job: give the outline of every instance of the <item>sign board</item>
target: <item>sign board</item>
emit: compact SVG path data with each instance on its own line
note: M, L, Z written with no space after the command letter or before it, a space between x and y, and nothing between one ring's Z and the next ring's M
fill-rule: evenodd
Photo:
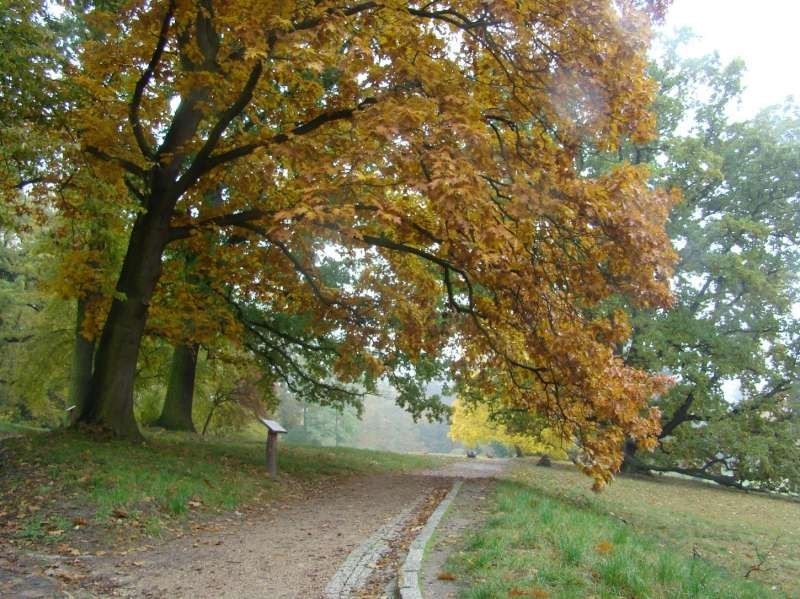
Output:
M264 418L259 417L259 421L268 429L270 433L286 433L287 431L284 427L277 422L273 420L269 420Z

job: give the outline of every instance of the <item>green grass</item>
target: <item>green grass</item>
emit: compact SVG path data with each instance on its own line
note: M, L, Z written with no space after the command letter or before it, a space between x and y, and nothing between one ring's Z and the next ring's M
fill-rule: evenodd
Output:
M722 568L702 558L694 558L644 530L639 530L600 510L580 506L551 497L522 482L505 481L498 484L494 513L481 530L469 539L464 549L452 555L448 564L449 570L456 573L465 589L460 596L464 599L498 599L508 597L525 597L569 599L602 598L708 598L761 599L777 595L758 582L732 576Z
M591 492L586 477L570 465L558 464L551 468L523 467L516 469L515 478L546 497L561 500L572 506L626 521L636 530L651 536L676 549L682 555L699 555L704 559L722 566L735 578L740 578L764 556L769 554L761 570L753 572L750 577L762 582L769 587L776 587L791 597L800 597L800 502L790 499L740 491L673 477L619 477L600 494Z
M247 436L205 440L193 435L147 432L146 444L91 440L78 434L61 432L22 435L2 441L6 463L0 477L0 521L10 522L18 537L34 540L61 540L73 533L74 525L102 528L122 522L149 534L158 534L164 526L179 523L189 514L198 515L235 509L289 493L299 485L310 485L325 478L427 467L439 461L435 458L342 448L309 447L279 444L279 476L276 482L267 478L264 465L264 442Z
M0 439L7 436L23 434L34 432L44 432L46 429L19 424L0 421Z

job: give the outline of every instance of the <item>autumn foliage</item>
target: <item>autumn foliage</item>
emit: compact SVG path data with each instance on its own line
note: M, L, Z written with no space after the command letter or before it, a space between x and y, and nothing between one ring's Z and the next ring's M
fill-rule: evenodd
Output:
M602 483L619 467L621 442L628 435L647 447L658 429L657 414L642 411L649 397L663 388L664 381L626 366L613 354L629 333L625 316L605 306L618 293L643 306L664 306L670 301L667 284L672 254L662 226L675 198L648 187L646 169L623 163L602 176L586 177L578 162L581 147L613 148L623 136L641 140L652 134L651 83L644 75L649 23L661 9L653 3L603 0L453 2L269 2L261 0L173 0L157 2L128 1L112 12L98 8L81 15L90 31L64 77L77 96L67 128L74 137L64 163L102 181L102 207L127 219L127 250L113 297L94 305L101 328L90 397L80 419L124 435L135 435L131 394L137 354L147 320L164 336L204 342L218 333L236 339L242 332L222 298L249 300L273 313L304 317L309 335L336 340L338 351L332 374L346 381L409 369L438 356L452 357L452 375L480 393L503 396L508 405L546 417L560 437L577 440L586 455L586 471ZM89 204L73 209L76 221L97 218ZM347 276L330 276L332 262Z
M481 444L499 443L512 450L522 452L527 455L542 454L558 459L566 459L569 444L551 429L543 427L540 431L524 430L516 430L505 423L494 419L489 407L486 403L468 406L460 398L453 403L453 408L448 436L468 447L475 447Z

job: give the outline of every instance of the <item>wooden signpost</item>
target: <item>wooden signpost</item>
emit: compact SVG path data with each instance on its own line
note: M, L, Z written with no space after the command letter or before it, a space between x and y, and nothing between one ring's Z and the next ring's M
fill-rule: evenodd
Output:
M277 476L277 448L278 434L287 432L284 427L275 421L259 417L259 421L267 428L268 432L266 447L266 465L269 476L273 478Z

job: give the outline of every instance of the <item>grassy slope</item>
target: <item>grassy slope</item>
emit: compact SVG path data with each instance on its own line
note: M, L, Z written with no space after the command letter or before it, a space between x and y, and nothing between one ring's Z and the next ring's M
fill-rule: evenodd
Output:
M315 448L281 444L279 452L279 479L273 482L266 477L264 465L264 441L245 437L203 440L193 436L150 432L145 446L116 442L97 442L72 433L47 433L20 436L3 441L3 468L0 474L0 531L17 538L61 543L82 536L81 529L94 530L95 541L99 540L107 529L119 530L122 524L131 532L159 533L165 526L179 525L187 514L201 517L215 511L228 511L292 493L298 487L315 484L329 477L382 472L429 466L437 459L345 448Z
M449 565L471 589L463 595L469 599L512 597L722 597L739 598L780 596L780 591L791 597L800 596L800 503L673 479L620 478L600 495L589 492L587 479L570 467L538 468L527 466L516 471L515 481L499 484L495 514L484 529L471 540L465 552L454 555ZM768 550L770 555L763 566L766 570L753 572L747 581L743 574Z

